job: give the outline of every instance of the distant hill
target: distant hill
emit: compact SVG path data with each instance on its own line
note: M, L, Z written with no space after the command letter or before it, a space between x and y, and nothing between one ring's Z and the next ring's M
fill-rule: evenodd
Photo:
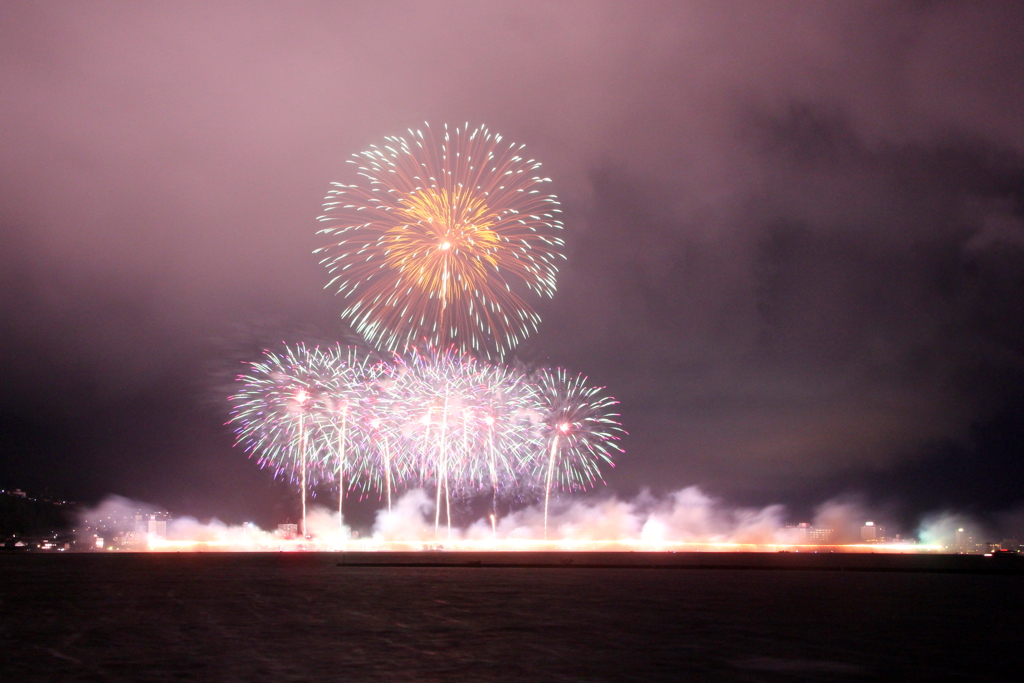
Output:
M44 535L56 531L63 531L71 528L74 520L72 506L67 504L17 495L9 491L0 492L0 537Z

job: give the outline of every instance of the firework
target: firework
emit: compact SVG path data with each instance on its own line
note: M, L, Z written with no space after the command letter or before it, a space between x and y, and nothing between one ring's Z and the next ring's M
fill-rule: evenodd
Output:
M610 409L617 401L602 394L602 387L587 387L585 376L571 376L563 370L539 370L531 379L519 371L475 359L454 349L416 351L385 363L355 349L337 346L325 351L300 345L280 353L265 352L264 361L251 364L250 373L239 378L244 388L233 398L238 437L262 464L300 480L304 513L306 487L320 479L337 482L340 514L346 490L376 491L391 506L392 493L402 488L433 487L435 498L435 533L439 530L443 497L446 523L451 534L451 497L473 497L488 491L492 501L492 523L496 523L499 496L543 490L545 529L552 490L574 491L587 488L600 478L600 465L610 464L622 429Z
M348 300L342 315L372 344L394 352L424 340L431 346L500 357L538 327L539 319L526 300L527 290L542 296L553 296L557 262L562 244L557 198L542 191L550 179L538 176L539 162L520 156L523 146L509 143L481 126L473 129L445 127L437 139L431 130L410 132L410 138L388 137L385 144L354 156L361 182L350 186L334 182L319 220L332 224L320 231L334 241L318 250L332 277L328 285Z
M481 455L477 460L477 474L473 480L478 490L492 489L492 526L497 523L499 494L503 491L517 492L523 489L523 472L529 471L529 465L538 453L539 436L531 421L539 398L536 389L523 373L498 365L488 365L474 391L475 451Z
M442 352L432 350L413 352L404 364L406 370L402 376L406 397L406 433L410 451L417 462L419 485L433 483L436 490L435 531L440 521L442 491L444 497L447 522L450 534L451 518L450 501L453 489L461 492L463 483L473 468L473 457L471 431L475 425L473 418L473 392L481 374L483 364L450 348Z
M271 466L277 474L286 473L289 478L299 480L302 501L303 535L306 533L306 495L310 480L310 464L316 460L317 442L315 438L330 395L327 388L335 372L331 359L317 348L310 349L301 344L287 348L281 353L265 352L263 362L251 362L249 373L240 377L243 388L229 399L234 403L231 420L240 425L237 431L238 441L243 443L248 451L256 455L261 466Z
M339 524L343 525L343 505L346 489L345 473L349 473L348 486L359 486L362 482L362 475L368 468L361 462L372 455L365 447L359 448L360 440L351 437L359 432L359 421L366 408L364 404L368 395L368 387L374 383L381 372L383 364L371 360L370 356L353 347L344 347L337 345L321 356L325 371L323 398L323 407L318 416L318 436L324 447L319 450L326 458L320 462L324 470L334 470L338 488Z
M404 408L408 402L402 387L397 380L400 368L394 364L381 362L374 365L362 383L362 397L359 403L356 440L362 457L360 461L363 469L365 488L382 491L390 513L393 492L398 484L408 479L407 462L401 450L401 432L404 422Z
M267 351L240 379L244 388L231 398L238 439L260 464L301 483L304 535L307 486L322 481L336 484L341 521L346 491L377 492L391 511L393 491L414 487L435 488L435 536L440 524L442 494L450 537L452 497L490 494L492 532L496 534L499 497L543 494L545 537L551 491L586 489L600 478L600 465L611 464L621 427L609 409L617 402L562 370L541 370L533 376L487 361L502 357L538 326L539 318L527 302L528 295L553 296L562 243L557 198L545 192L539 163L520 154L524 148L469 124L433 133L429 127L353 156L360 182L350 185L334 183L319 218L331 243L317 250L332 277L328 285L347 299L342 315L378 350L391 352L394 358L384 362L358 349L338 345L323 351L299 345L278 354Z
M587 387L584 375L571 376L563 369L552 370L544 369L538 372L534 380L538 396L537 419L542 443L546 446L547 456L543 465L544 511L544 531L546 539L549 501L553 486L568 491L590 488L600 477L599 463L603 462L614 467L610 451L622 451L617 443L620 433L624 433L615 413L610 412L610 408L618 403L613 398L602 394L604 387Z
M408 387L406 443L419 464L418 485L434 485L436 498L435 527L439 524L442 491L444 495L447 525L451 525L450 500L452 496L470 498L488 490L491 494L493 518L496 524L498 498L505 493L515 494L529 488L526 476L542 447L532 416L537 415L537 391L522 373L500 365L485 363L450 349L446 352L418 352L408 359L405 380Z

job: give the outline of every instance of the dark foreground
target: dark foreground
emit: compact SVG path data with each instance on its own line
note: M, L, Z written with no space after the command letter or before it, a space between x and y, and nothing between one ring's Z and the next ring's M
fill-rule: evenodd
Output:
M1024 555L997 552L995 556L925 553L803 552L576 552L550 551L520 552L456 552L346 552L333 554L339 566L413 567L576 569L605 569L770 570L872 572L905 572L991 574L1015 574L1024 576Z
M487 558L424 554L453 566L368 566L352 553L0 555L0 681L341 681L364 680L433 681L719 681L1014 680L1020 672L1024 576L1015 574L912 570L878 571L799 567L803 571L759 571L724 567L687 570L682 567L570 567L551 554L552 567L486 567Z

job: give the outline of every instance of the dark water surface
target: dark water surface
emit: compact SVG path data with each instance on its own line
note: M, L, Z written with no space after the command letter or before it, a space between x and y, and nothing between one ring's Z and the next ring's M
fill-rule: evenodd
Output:
M1017 576L918 573L648 569L557 569L410 567L340 567L332 554L275 554L0 555L0 681L451 681L719 681L1018 680L1024 660L1024 578Z

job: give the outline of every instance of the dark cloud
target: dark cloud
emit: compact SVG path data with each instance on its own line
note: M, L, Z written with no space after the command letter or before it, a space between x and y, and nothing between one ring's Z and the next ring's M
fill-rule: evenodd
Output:
M850 491L919 508L1009 509L1021 502L1009 483L1018 471L1024 349L1024 14L1015 3L388 3L179 3L162 5L100 2L69 5L6 3L0 10L0 239L0 334L3 485L63 487L70 495L96 498L109 490L202 514L250 515L288 498L232 448L215 395L232 363L267 340L332 339L346 334L315 258L315 216L329 180L343 178L345 156L422 121L486 122L544 161L566 210L568 260L556 298L543 304L543 330L519 350L521 356L582 370L622 399L630 449L608 481L623 492L699 484L737 499L809 505Z

